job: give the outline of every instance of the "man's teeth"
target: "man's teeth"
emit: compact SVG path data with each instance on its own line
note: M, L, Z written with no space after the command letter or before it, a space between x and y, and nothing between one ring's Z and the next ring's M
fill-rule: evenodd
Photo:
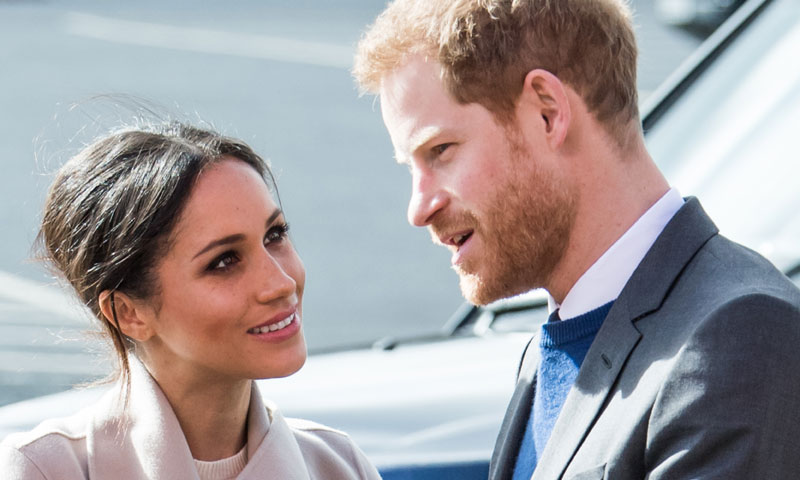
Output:
M464 234L460 235L455 238L455 242L458 246L462 245L469 235L470 234Z
M260 334L277 331L282 329L286 327L292 323L295 317L295 314L293 314L281 321L273 324L261 327L248 330L249 333Z

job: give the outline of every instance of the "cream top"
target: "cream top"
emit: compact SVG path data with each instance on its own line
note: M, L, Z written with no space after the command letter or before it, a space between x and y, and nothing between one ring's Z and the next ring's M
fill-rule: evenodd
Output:
M237 454L230 457L214 461L205 461L194 459L194 462L201 480L233 480L241 473L247 463L247 449L245 445Z

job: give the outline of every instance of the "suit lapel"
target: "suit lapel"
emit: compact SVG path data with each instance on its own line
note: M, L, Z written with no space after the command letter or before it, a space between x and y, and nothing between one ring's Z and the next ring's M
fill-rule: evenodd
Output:
M575 383L568 395L553 429L551 436L540 458L532 480L559 478L589 431L626 359L640 339L641 335L633 326L626 308L616 301L596 337L582 365Z
M705 242L717 233L717 229L705 213L696 198L689 198L682 208L672 218L635 271L611 309L589 350L573 387L568 395L545 449L540 458L532 480L548 480L561 477L597 418L628 357L642 336L635 326L635 321L658 309L682 270Z
M489 475L489 480L502 480L511 479L520 445L525 431L535 389L536 373L539 363L539 351L537 347L538 336L534 336L524 351L516 386L505 415L495 446L490 464Z

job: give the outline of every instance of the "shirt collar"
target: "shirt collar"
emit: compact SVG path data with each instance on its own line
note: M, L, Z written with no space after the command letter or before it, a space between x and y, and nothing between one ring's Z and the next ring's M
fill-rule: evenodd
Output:
M669 221L685 202L675 188L671 188L632 225L576 282L560 305L548 293L548 305L551 312L557 308L561 319L569 319L586 313L616 299L639 264Z

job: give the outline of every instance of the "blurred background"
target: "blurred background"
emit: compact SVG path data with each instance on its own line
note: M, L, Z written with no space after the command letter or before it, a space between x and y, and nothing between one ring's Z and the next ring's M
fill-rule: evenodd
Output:
M409 227L404 219L410 184L405 167L396 166L375 98L360 97L349 73L354 49L362 31L383 8L383 0L156 1L0 0L0 405L62 389L108 372L104 357L89 352L100 347L86 332L92 325L74 301L31 255L44 196L55 168L97 134L131 118L130 103L150 104L160 115L206 124L245 140L272 162L295 244L307 267L307 280L304 310L306 338L312 352L366 344L385 337L408 337L435 333L463 301L446 251L432 245L426 231ZM721 0L632 0L640 49L639 89L641 101L684 60L736 2ZM121 94L142 100L98 100L92 97Z

